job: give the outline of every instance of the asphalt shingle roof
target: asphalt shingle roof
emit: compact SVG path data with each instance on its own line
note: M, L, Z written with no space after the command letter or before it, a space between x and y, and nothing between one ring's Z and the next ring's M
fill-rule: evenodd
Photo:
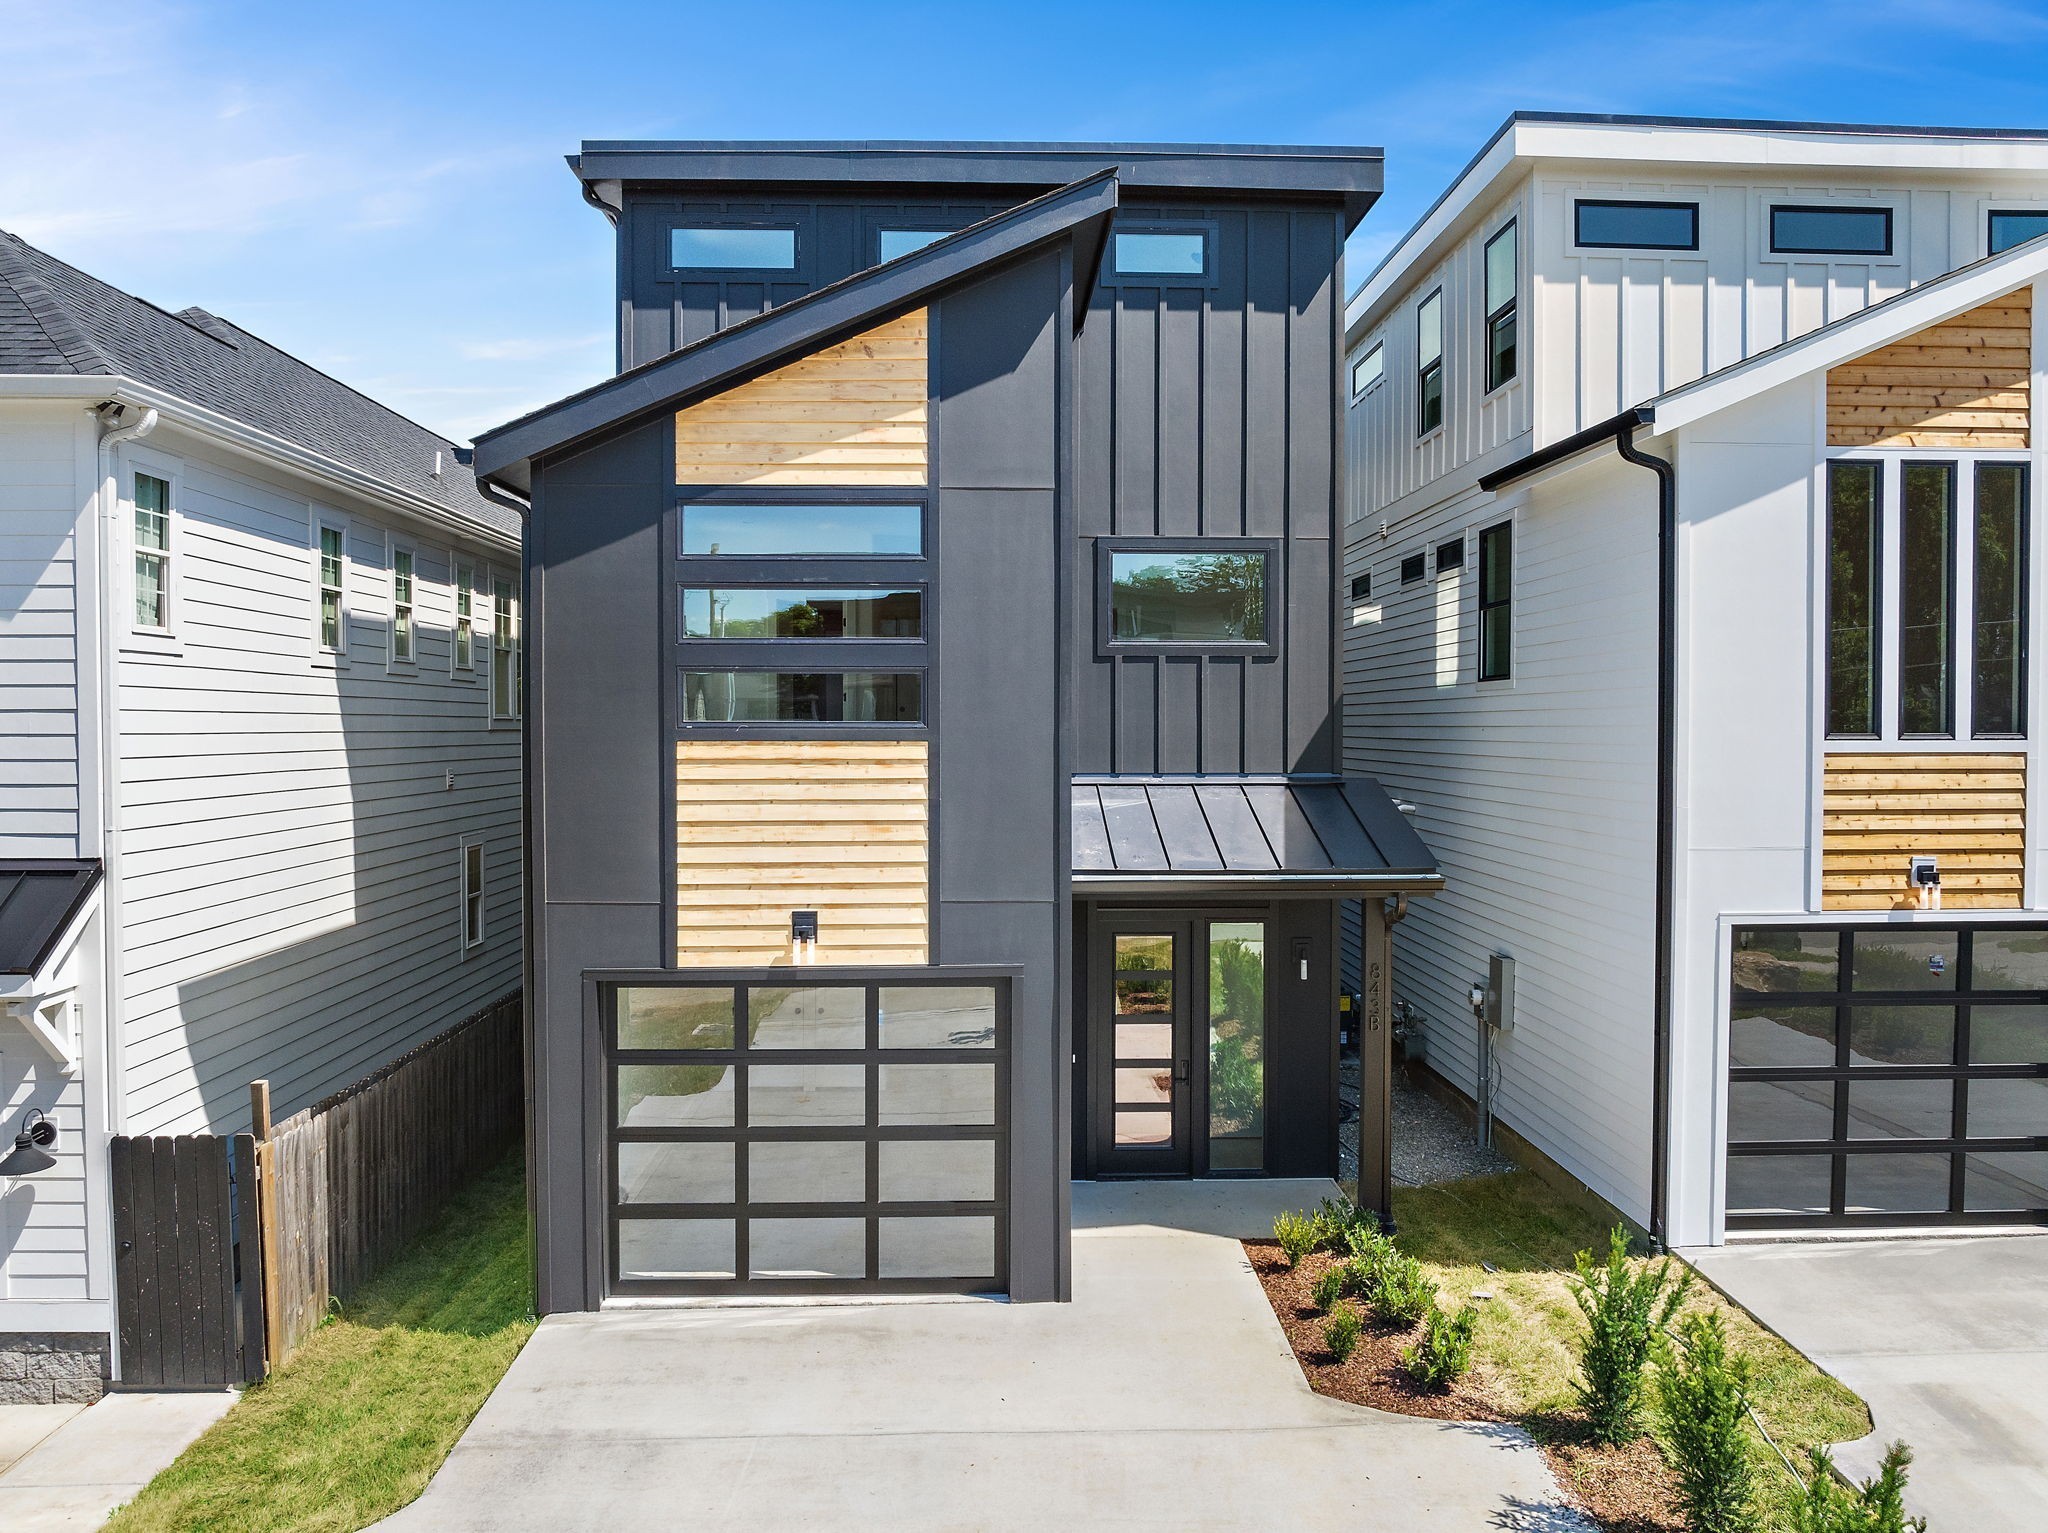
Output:
M520 514L480 494L468 465L457 460L456 445L228 321L194 307L174 314L97 279L0 229L0 374L56 374L128 377L297 444L506 535L519 536Z

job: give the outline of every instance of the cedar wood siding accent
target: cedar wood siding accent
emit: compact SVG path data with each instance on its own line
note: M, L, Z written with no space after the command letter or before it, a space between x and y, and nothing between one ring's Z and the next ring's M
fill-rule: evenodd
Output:
M2023 899L2026 796L2025 755L2015 753L1897 754L1834 753L1826 757L1823 790L1823 908L1829 910L1915 909L1916 901L1907 879L1910 856L1935 855L1939 860L1943 909L2019 909Z
M680 412L676 416L677 483L698 485L919 486L926 481L928 336L926 312L919 310L809 355Z
M1120 217L1133 224L1210 223L1215 276L1205 283L1144 285L1130 277L1098 286L1076 347L1075 478L1078 531L1075 640L1080 653L1075 771L1135 774L1324 772L1336 770L1333 630L1334 470L1340 214L1332 208L1154 205L1127 208ZM1276 655L1100 655L1095 597L1096 541L1111 537L1280 538Z
M924 741L685 741L676 744L677 890L676 962L679 967L782 965L796 961L789 928L792 909L817 909L820 935L814 956L819 964L922 964L928 961L928 750Z
M2026 449L2030 444L2032 288L2022 288L1995 301L1829 371L1827 385L1828 444L1834 447L1873 446L1966 449Z

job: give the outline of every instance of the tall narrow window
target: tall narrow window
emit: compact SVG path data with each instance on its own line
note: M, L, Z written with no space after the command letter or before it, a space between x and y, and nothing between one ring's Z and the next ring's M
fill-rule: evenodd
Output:
M1978 463L1975 472L1975 505L1973 559L1973 635L1972 734L1978 738L2020 736L2025 729L2026 633L2027 467L2022 463Z
M1382 380L1384 369L1384 356L1382 344L1376 344L1353 364L1351 372L1351 389L1354 397L1362 395Z
M392 555L392 578L393 612L390 640L390 659L395 662L410 662L414 657L415 625L415 586L414 555L410 550L394 548Z
M1417 311L1418 333L1419 434L1425 434L1439 427L1443 420L1443 346L1442 293L1440 287L1424 299Z
M1836 737L1875 737L1879 733L1877 620L1880 571L1880 465L1873 462L1836 461L1828 466L1826 711L1828 735Z
M492 588L492 714L496 718L509 720L519 718L518 640L516 604L512 582L508 577L493 577Z
M1511 677L1512 637L1512 523L1501 523L1482 531L1479 538L1478 639L1478 679L1482 681L1505 680Z
M483 943L485 930L484 851L481 842L467 841L461 845L461 885L462 945L465 950Z
M1900 525L1900 735L1947 738L1954 730L1953 684L1954 626L1955 467L1947 463L1910 463L1903 465Z
M138 472L134 478L134 627L159 631L169 629L170 553L170 485L166 480Z
M1516 223L1512 220L1487 241L1484 250L1487 385L1489 392L1511 380L1517 372L1517 320L1518 260Z
M455 564L454 594L453 643L452 665L457 670L471 670L474 665L473 569L468 564Z
M1209 1129L1209 1170L1214 1171L1256 1171L1263 1167L1266 1017L1266 947L1264 922L1212 922L1208 923Z
M318 530L318 646L323 652L338 653L344 648L344 568L343 533L339 528L322 525Z

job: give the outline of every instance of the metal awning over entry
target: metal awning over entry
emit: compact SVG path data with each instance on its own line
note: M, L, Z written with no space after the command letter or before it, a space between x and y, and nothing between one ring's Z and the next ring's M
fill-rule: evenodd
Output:
M1077 894L1131 894L1351 896L1434 890L1443 883L1434 858L1385 790L1373 779L1328 777L1088 776L1073 781L1073 879Z

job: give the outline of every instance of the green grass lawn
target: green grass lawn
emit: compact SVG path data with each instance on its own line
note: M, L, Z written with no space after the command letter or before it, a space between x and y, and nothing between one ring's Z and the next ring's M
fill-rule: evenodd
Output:
M112 1533L183 1533L230 1528L246 1533L288 1529L342 1533L369 1525L416 1498L534 1329L523 1162L516 1153L468 1189L436 1224L300 1346L269 1380L248 1390L228 1413L112 1519Z
M1509 1406L1537 1430L1574 1409L1575 1341L1584 1328L1567 1283L1575 1251L1605 1251L1606 1227L1602 1220L1528 1172L1519 1172L1429 1187L1395 1190L1399 1246L1426 1263L1451 1308L1481 1289L1494 1296L1481 1304L1474 1356L1492 1369ZM1724 1314L1733 1350L1749 1358L1755 1370L1751 1403L1771 1434L1804 1470L1804 1449L1863 1436L1870 1430L1869 1414L1859 1398L1699 1280L1687 1308L1713 1307ZM1767 1529L1789 1528L1796 1487L1773 1451L1753 1434L1751 1444Z

